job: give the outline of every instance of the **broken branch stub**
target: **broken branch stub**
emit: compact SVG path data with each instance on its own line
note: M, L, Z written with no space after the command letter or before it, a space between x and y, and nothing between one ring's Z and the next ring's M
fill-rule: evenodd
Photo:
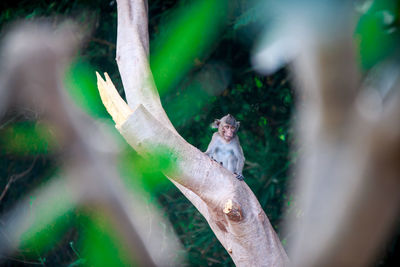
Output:
M96 72L97 80L97 84L100 96L103 103L105 107L108 112L112 117L117 126L117 127L127 120L127 119L132 112L130 108L120 96L117 91L108 74L104 73L106 80L103 80L98 72Z

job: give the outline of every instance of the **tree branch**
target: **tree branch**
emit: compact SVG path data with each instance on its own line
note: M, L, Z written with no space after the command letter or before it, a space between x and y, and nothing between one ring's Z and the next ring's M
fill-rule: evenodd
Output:
M203 215L221 243L229 253L236 265L241 266L284 266L288 263L288 259L274 230L256 198L248 186L243 182L236 179L234 175L212 160L199 150L186 142L175 130L162 107L149 66L148 55L147 1L135 0L137 1L118 0L118 11L117 61L129 106L133 112L131 113L119 99L111 82L105 82L98 75L98 82L104 104L117 124L117 128L131 146L143 156L157 162L160 158L168 162L167 166L161 166L162 170Z
M7 183L0 196L0 202L2 201L12 183L13 183L22 177L23 177L29 173L33 168L36 162L37 158L38 157L35 157L30 167L26 170L18 174L12 175L9 179Z

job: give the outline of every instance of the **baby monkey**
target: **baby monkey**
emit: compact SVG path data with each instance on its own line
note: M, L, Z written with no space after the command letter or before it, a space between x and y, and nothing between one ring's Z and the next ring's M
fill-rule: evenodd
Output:
M237 179L242 180L244 179L242 172L245 160L243 153L242 147L240 146L239 139L237 134L240 124L232 115L228 114L220 119L221 120L216 119L212 125L213 128L218 128L218 132L215 132L212 137L211 141L205 153L207 155L212 159L218 162L223 166L230 171L235 174Z

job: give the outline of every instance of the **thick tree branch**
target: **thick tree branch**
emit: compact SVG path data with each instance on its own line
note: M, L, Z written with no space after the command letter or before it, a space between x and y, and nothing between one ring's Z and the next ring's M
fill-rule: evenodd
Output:
M168 128L176 132L162 107L158 93L153 78L150 68L148 59L149 47L147 6L147 1L143 0L132 1L126 0L118 0L118 20L117 43L117 54L116 58L121 76L128 104L132 110L140 104L144 106L150 113Z
M288 263L288 259L275 232L269 222L257 199L246 184L236 179L234 175L212 160L199 150L186 142L175 130L162 107L149 66L148 57L147 1L135 0L137 1L118 0L118 11L117 63L120 71L129 106L133 112L126 108L126 104L121 102L112 83L103 81L98 75L98 82L103 102L117 124L117 128L131 146L143 156L157 162L160 158L169 162L162 170L203 215L221 243L229 253L235 263L240 266L284 266Z

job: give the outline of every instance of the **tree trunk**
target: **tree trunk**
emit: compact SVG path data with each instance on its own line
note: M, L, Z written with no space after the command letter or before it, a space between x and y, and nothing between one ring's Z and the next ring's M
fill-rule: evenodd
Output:
M205 218L218 239L238 266L284 266L288 264L288 259L279 239L258 201L246 183L235 178L233 174L213 161L202 152L185 141L177 132L171 123L162 107L158 93L154 83L148 60L149 45L147 23L147 1L136 0L132 1L124 0L118 0L118 11L117 61L127 99L129 106L120 98L107 74L105 82L98 74L98 86L104 104L116 123L117 128L129 144L142 156L150 159L160 157L167 160L169 165L161 168L163 172L193 204Z

